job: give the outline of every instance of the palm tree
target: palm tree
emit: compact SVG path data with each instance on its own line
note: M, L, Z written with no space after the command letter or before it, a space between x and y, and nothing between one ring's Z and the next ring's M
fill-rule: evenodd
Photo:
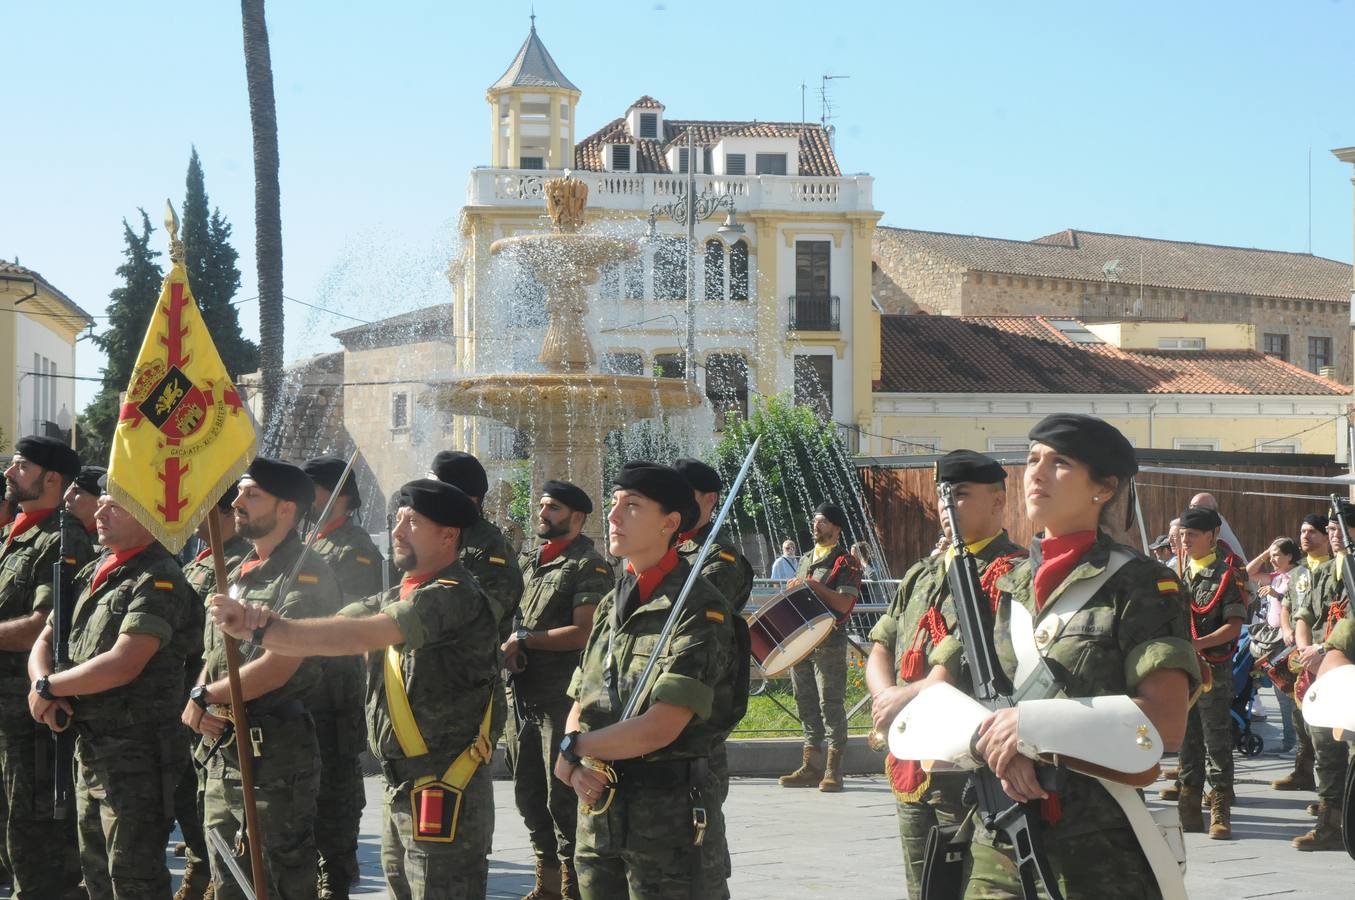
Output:
M266 436L275 424L282 378L284 332L282 239L280 213L279 159L276 110L264 0L241 0L244 52L252 129L255 178L255 232L257 277L260 308L260 366L262 377L262 422Z

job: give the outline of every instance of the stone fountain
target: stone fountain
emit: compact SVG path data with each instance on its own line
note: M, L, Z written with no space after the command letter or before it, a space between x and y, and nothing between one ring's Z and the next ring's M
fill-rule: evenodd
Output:
M697 406L702 400L694 385L685 379L607 374L595 371L595 355L585 324L588 311L587 286L597 281L599 269L636 257L641 249L635 240L579 233L588 191L586 183L567 175L544 183L547 210L553 226L551 232L508 237L492 243L490 253L515 260L545 289L548 324L539 357L543 372L486 374L457 378L431 385L427 400L447 413L488 417L526 433L532 438L532 509L541 484L549 478L562 478L582 486L593 498L599 513L589 517L587 531L595 537L602 535L602 501L608 492L602 482L606 434L636 421Z

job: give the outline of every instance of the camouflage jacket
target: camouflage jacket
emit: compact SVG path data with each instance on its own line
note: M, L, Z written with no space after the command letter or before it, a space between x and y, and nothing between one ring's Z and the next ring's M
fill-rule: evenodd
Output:
M725 596L704 578L696 579L668 647L657 666L651 689L637 710L637 716L656 701L692 709L693 716L674 741L642 758L648 761L707 757L732 726L736 668L732 611ZM598 606L589 640L567 692L580 704L580 730L597 730L617 722L658 642L659 635L691 569L682 558L657 586L647 602L639 603L635 596L635 574L627 572ZM623 603L634 608L621 609Z
M54 511L42 521L12 538L13 522L0 531L0 621L29 617L34 611L50 609L52 602L53 567L58 559L62 536L59 511ZM17 651L0 651L0 709L7 713L20 710L27 717L27 667L29 650ZM95 555L87 531L74 516L68 515L65 536L67 562L76 572Z
M203 639L206 627L206 612L211 594L215 592L215 570L210 547L198 554L196 558L184 566L183 573L187 582L196 595L197 601L194 605L193 620L196 629L194 638L187 652L185 663L185 690L191 689L198 681L202 671L204 646ZM237 534L224 541L223 552L226 571L230 572L251 549L249 542Z
M483 517L476 524L462 531L460 557L461 561L489 598L497 620L500 643L506 639L513 629L513 619L522 597L523 587L522 573L514 563L514 556L504 535L496 526Z
M797 578L801 580L810 579L817 581L830 590L857 598L860 598L861 571L855 559L839 542L829 550L822 559L814 561L815 550L811 550L800 558L797 568ZM846 621L849 614L841 614L838 619L839 624Z
M905 656L912 647L919 651L924 664L915 677L923 677L934 666L943 666L948 670L950 683L972 695L972 683L964 661L962 645L957 637L958 622L947 579L948 558L944 553L919 560L904 574L894 598L869 635L870 639L885 646L891 652L897 684L905 684L902 666ZM1004 529L974 554L981 578L995 560L1006 557L1025 557L1026 551L1011 541ZM944 636L938 644L932 627L923 622L933 608L944 629ZM1017 560L1004 562L1004 569Z
M725 595L734 612L741 613L747 604L752 592L754 573L750 563L737 548L727 528L723 528L718 533L700 573ZM689 562L695 559L710 532L710 523L707 523L678 545L678 554Z
M428 747L430 767L440 774L475 738L498 675L498 620L491 601L462 563L456 561L401 599L399 587L348 605L339 613L347 618L383 614L396 621L404 641L391 648L370 652L367 659L366 709L369 748L380 761L404 760L405 755L396 737L387 703L385 680L387 654L395 650L414 719Z
M1298 567L1291 571L1290 585L1287 600L1292 594L1291 609L1292 620L1306 622L1312 631L1314 641L1322 641L1337 621L1350 616L1349 605L1345 596L1342 570L1347 561L1343 555L1336 555L1311 570L1306 567Z
M366 531L348 518L332 530L317 537L311 546L312 551L323 559L335 576L344 597L351 601L378 594L382 591L382 568L385 560Z
M524 576L524 585L520 610L522 627L534 631L573 625L574 610L587 605L596 606L613 587L614 579L611 567L597 551L591 539L580 533L555 559L539 564L540 546L521 553L518 563ZM553 651L526 648L527 668L512 679L513 689L527 699L546 699L563 695L580 658L580 651Z
M1160 669L1178 669L1187 674L1190 691L1200 682L1198 657L1191 642L1188 621L1188 596L1171 570L1131 548L1119 547L1132 557L1076 612L1049 645L1040 647L1047 665L1068 697L1079 698L1107 695L1133 695L1142 679ZM1071 772L1061 798L1063 818L1045 828L1046 846L1057 846L1059 838L1128 825L1119 808L1094 778ZM1014 679L1017 662L1010 635L1012 604L1021 603L1034 619L1037 647L1042 619L1034 597L1033 575L1042 561L1038 542L1034 543L1030 556L996 581L999 597L994 636L999 658L1005 672ZM1045 602L1046 611L1070 585L1103 572L1115 542L1103 533ZM979 839L991 843L992 837L979 822L977 832Z
M1347 617L1336 624L1331 633L1325 641L1325 646L1330 650L1336 650L1341 652L1349 659L1355 662L1355 619Z
M108 574L96 591L89 590L94 574L106 556L89 562L76 577L82 589L73 606L69 646L71 666L82 664L110 650L122 634L143 634L158 638L159 648L135 679L126 684L100 693L82 695L73 702L75 724L80 734L87 736L137 726L156 728L175 723L181 713L184 664L190 648L201 639L200 604L173 556L158 541Z
M1192 637L1205 636L1221 628L1231 619L1246 620L1246 598L1239 585L1239 575L1226 559L1219 559L1216 551L1214 559L1197 572L1193 572L1188 561L1186 565L1186 589L1191 601L1190 620ZM1226 644L1208 648L1203 654L1211 663L1229 662L1236 647L1236 640Z
M1332 557L1325 557L1315 563L1306 556L1303 561L1290 570L1288 586L1282 602L1282 607L1290 612L1291 619L1296 621L1307 605L1315 587L1317 595L1326 592L1325 582L1331 579L1334 573Z

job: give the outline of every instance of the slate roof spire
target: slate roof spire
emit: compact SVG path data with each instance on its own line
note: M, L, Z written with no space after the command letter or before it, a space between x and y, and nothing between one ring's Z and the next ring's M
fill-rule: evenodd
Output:
M535 28L535 15L533 11L529 34L508 69L488 90L493 91L519 87L538 88L560 88L573 91L580 91L561 71L540 39Z

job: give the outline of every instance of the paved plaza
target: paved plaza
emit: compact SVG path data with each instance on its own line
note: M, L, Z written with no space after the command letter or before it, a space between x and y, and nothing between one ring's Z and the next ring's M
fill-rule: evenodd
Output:
M734 872L731 890L737 900L788 900L792 898L835 898L900 900L906 896L892 795L884 776L847 778L847 790L839 795L780 788L772 778L735 778L727 807ZM1233 810L1234 841L1212 841L1202 835L1187 835L1190 858L1187 884L1192 900L1236 900L1267 897L1348 898L1355 895L1355 862L1342 853L1303 854L1290 848L1289 841L1309 828L1312 820L1302 807L1315 799L1312 793L1276 793L1268 783L1288 771L1290 758L1267 754L1255 759L1237 758L1237 803ZM495 782L496 830L490 872L490 898L520 898L531 889L534 861L527 836L513 803L510 782ZM369 778L361 857L365 878L355 896L379 898L385 894L379 867L380 792L377 779ZM1256 726L1269 748L1279 747L1278 728L1266 721ZM1271 722L1275 719L1273 700L1268 694ZM183 861L172 861L177 871Z

